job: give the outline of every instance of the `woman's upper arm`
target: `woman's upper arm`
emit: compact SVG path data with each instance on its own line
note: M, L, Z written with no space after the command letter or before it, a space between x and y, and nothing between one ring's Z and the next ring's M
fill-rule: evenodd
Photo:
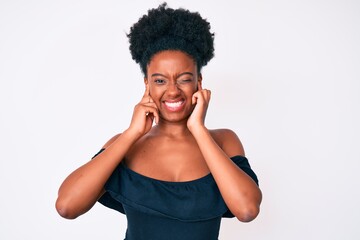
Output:
M226 154L227 156L232 157L238 155L245 156L245 152L242 144L239 138L236 134L236 133L229 129L218 129L214 131L214 133L215 139L218 143L221 148Z

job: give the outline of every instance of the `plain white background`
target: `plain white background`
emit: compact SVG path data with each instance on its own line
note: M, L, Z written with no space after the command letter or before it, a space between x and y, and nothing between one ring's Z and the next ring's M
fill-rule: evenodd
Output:
M264 197L260 216L252 222L245 224L232 219L223 219L220 239L262 239L360 239L358 221L360 214L359 172L360 114L360 5L358 1L342 0L316 1L211 1L167 1L172 8L183 7L196 11L209 20L216 35L216 57L203 69L204 87L212 89L212 98L206 121L209 128L230 128L237 132L242 141L253 168L257 172ZM144 86L139 67L131 60L126 34L132 24L150 8L158 6L161 1L69 1L40 1L0 0L0 141L1 148L0 171L0 240L43 239L123 239L126 227L125 217L98 204L89 212L75 220L66 220L59 217L54 208L58 187L69 173L90 159L111 136L126 129L130 121L133 107L143 94Z

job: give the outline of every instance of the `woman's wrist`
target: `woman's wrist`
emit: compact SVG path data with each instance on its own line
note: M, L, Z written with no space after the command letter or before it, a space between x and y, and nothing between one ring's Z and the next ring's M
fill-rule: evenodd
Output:
M138 139L142 137L142 134L138 132L133 130L130 128L126 129L122 134L122 136L128 140L129 142L133 143L137 141Z

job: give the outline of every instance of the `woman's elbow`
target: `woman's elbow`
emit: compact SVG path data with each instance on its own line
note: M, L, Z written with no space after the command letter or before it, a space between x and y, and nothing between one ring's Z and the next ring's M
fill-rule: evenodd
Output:
M259 206L252 206L250 207L246 207L248 208L241 209L234 213L235 216L239 221L244 222L250 222L255 219L258 215L260 211L260 210Z
M234 214L239 221L244 222L250 222L255 219L258 215L260 211L260 205L262 201L262 194L259 188L256 195L255 195L250 199L249 199L235 209Z
M78 217L79 215L78 213L77 215L71 206L68 202L60 198L58 198L55 205L57 211L60 216L67 219L74 219Z

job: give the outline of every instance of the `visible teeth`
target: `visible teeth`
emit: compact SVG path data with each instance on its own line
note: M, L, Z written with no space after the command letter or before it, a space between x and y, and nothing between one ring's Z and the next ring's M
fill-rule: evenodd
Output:
M175 107L179 107L182 103L182 101L178 101L180 102L165 102L165 103L167 106L175 108Z

